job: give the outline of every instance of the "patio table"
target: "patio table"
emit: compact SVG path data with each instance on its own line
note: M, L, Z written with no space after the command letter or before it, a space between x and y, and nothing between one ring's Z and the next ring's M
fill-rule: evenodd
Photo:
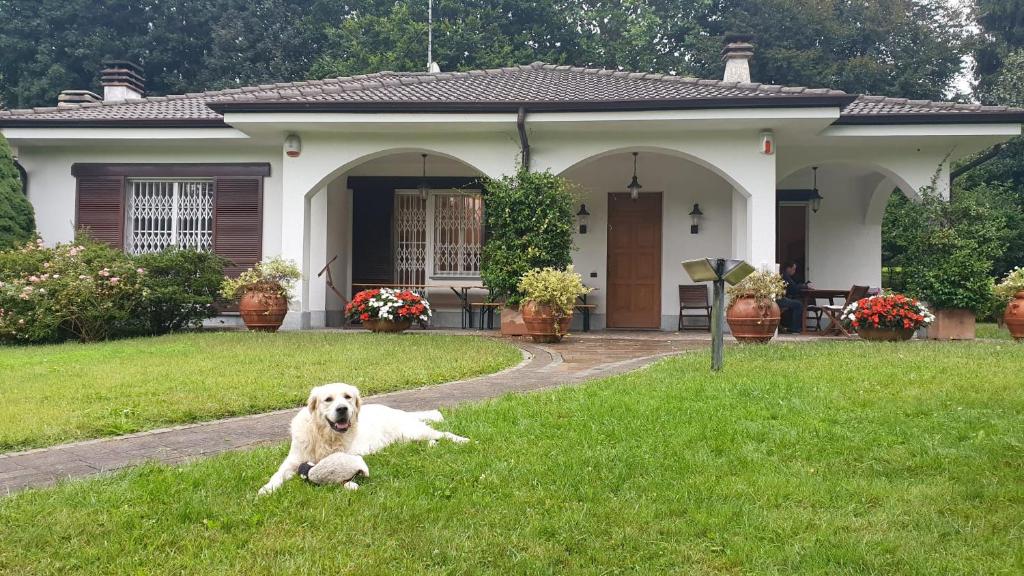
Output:
M845 298L849 293L849 289L833 289L811 288L805 288L800 291L800 299L803 305L802 319L802 333L806 333L807 329L807 309L809 305L815 304L818 299L827 299L830 305L834 305L835 298ZM821 336L833 331L830 325L830 330L827 332L818 332ZM835 324L835 319L832 323Z

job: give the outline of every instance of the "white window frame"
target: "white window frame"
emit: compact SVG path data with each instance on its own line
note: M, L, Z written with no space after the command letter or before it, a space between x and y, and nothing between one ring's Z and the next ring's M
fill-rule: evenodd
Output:
M181 188L183 184L204 183L209 185L210 199L209 229L201 232L208 237L208 247L198 246L186 246L191 249L213 251L216 183L214 178L188 177L128 177L126 183L126 195L124 217L124 222L125 251L131 254L151 253L170 247L180 247L180 232ZM172 185L170 241L158 250L137 250L134 245L133 235L135 234L133 207L135 200L135 184L168 184Z
M438 197L455 195L481 197L483 191L475 189L464 190L460 189L436 189L429 192L427 196L425 225L426 229L425 272L425 279L431 280L480 281L480 271L462 272L458 273L446 271L442 272L437 270L436 265L435 244L436 224L436 203ZM395 195L419 195L419 190L400 189L395 191ZM484 241L483 223L481 223L481 250ZM394 228L394 218L391 224Z

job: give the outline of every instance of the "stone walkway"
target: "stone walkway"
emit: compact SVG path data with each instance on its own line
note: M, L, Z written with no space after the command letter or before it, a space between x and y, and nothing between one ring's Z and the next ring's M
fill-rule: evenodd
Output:
M155 430L117 437L93 440L0 455L0 496L26 488L51 485L61 479L87 476L119 469L149 461L175 464L224 452L284 441L288 439L288 426L296 408L273 412ZM524 352L524 361L517 366L498 373L467 380L373 396L366 399L406 410L420 410L453 406L517 392L527 392L619 374L645 366L663 357L708 346L707 338L652 333L636 335L607 333L600 335L573 336L571 344L540 346L524 342L516 342Z

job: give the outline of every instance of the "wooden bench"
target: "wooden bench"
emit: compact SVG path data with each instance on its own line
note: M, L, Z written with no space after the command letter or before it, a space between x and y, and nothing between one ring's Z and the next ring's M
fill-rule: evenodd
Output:
M475 302L470 304L471 308L479 309L480 321L479 325L481 329L484 329L484 319L487 318L487 329L494 329L494 312L502 307L502 303L492 302ZM470 321L470 326L472 326L472 321Z
M583 316L583 332L590 332L590 319L592 311L598 307L594 304L575 304L574 309L581 312Z

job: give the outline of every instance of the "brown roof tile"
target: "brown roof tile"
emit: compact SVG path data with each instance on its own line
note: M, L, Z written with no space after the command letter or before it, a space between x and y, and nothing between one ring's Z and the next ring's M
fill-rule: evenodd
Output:
M288 82L181 95L159 96L126 101L72 105L67 107L0 111L0 125L44 125L62 123L100 125L223 125L223 116L215 110L248 109L334 109L352 111L393 107L397 109L464 106L474 109L496 106L524 105L571 109L583 106L613 108L624 103L665 108L733 106L845 105L839 123L915 122L920 121L1024 121L1024 110L871 96L853 96L837 90L728 82L657 74L538 64L464 72L424 73L385 72L302 82Z

